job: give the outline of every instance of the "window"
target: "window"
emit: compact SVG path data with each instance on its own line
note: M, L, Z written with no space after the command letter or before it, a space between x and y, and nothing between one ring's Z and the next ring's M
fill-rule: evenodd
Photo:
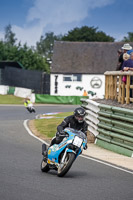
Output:
M80 74L74 74L73 77L73 81L82 81L82 75Z
M70 75L64 75L63 77L63 81L72 81L72 76Z
M82 75L80 74L69 74L67 75L63 75L63 81L74 81L72 82L79 81L77 82L82 81Z

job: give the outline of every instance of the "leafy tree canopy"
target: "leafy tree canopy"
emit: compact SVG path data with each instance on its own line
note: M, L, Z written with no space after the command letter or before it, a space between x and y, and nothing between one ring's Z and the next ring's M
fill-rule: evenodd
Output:
M44 71L48 73L50 72L50 69L45 57L41 56L37 51L32 48L29 48L26 43L22 46L20 42L17 44L15 44L16 40L17 40L15 37L15 33L13 33L11 29L11 25L8 25L5 29L5 39L4 41L0 41L0 60L3 61L13 61L20 62L25 68L26 69L35 70L39 70Z
M61 36L60 35L58 36L54 35L54 33L52 32L48 32L50 33L46 33L45 36L41 36L40 39L40 41L36 43L36 49L38 53L46 58L47 60L51 60L51 57L53 53L53 49L54 41L57 40L61 40Z
M12 45L12 46L16 44L14 43L18 40L15 38L15 33L12 32L12 28L10 24L9 25L5 27L5 41L8 45Z
M128 32L128 36L126 37L124 37L123 41L126 42L133 42L133 32Z
M68 32L68 34L63 36L62 39L62 40L67 41L78 41L83 42L83 41L87 42L91 41L90 42L98 41L99 42L114 42L115 39L112 37L107 35L102 31L97 31L98 28L92 27L84 26L80 28L75 28L72 30Z

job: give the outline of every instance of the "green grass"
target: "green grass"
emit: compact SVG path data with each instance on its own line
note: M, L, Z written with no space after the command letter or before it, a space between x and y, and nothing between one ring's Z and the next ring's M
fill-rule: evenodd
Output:
M73 114L73 112L65 112L63 113L58 114L54 115L53 114L54 118L48 119L36 119L34 120L34 124L37 130L40 134L41 135L45 137L50 138L54 137L56 132L57 132L57 126L62 122L64 118L68 116ZM55 117L60 117L58 118Z
M24 99L20 97L17 97L13 95L0 95L0 104L23 104L24 103Z

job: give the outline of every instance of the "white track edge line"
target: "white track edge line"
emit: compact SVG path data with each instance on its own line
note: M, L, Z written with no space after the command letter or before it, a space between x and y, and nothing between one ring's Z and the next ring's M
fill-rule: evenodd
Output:
M80 157L81 157L94 161L108 166L114 168L128 173L133 174L133 172L127 170L116 166L105 162L103 161L98 160L94 158L89 157L84 155L80 155ZM29 134L30 135L41 142L47 144L45 145L50 145L48 143L34 135L29 128L28 129L27 123L29 119L25 120L24 120L23 124L25 128Z
M47 144L45 145L50 145L48 143L38 137L34 135L28 127L27 124L28 120L29 119L25 120L23 124L28 133L33 137L41 142Z
M92 160L97 162L108 166L113 168L118 169L125 172L132 174L133 174L133 172L131 171L129 171L127 170L116 166L105 162L103 161L98 160L94 158L89 157L84 155L79 155L82 157L87 159Z

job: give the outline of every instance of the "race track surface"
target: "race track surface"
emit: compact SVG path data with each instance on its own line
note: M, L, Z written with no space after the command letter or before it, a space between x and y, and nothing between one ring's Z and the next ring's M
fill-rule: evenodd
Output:
M42 173L40 170L40 163L42 158L41 151L41 147L42 143L29 135L23 125L24 120L29 119L34 119L37 114L43 114L47 112L54 112L73 111L76 106L53 106L40 106L36 107L36 114L31 114L22 106L0 106L0 200L37 200L41 199L48 200L69 200L108 200L133 200L133 175L110 167L97 162L80 157L76 160L72 167L65 177L61 178L57 177L56 171L51 171L48 173Z

